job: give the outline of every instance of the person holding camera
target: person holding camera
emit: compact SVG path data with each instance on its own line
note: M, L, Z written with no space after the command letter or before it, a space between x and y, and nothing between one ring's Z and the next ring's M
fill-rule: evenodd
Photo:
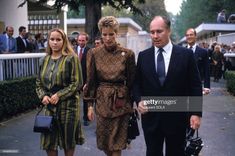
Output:
M80 106L79 102L80 100L78 90L82 83L82 75L81 66L79 60L77 56L74 52L64 31L58 28L54 28L49 32L47 46L47 54L41 61L39 69L39 75L36 81L36 91L38 96L42 103L45 107L45 114L47 115L56 116L55 121L55 126L51 133L41 133L41 149L46 150L48 156L58 156L58 148L63 148L64 150L65 156L73 156L75 149L76 144L84 144L84 139L81 127L80 116Z
M153 46L139 53L137 64L136 77L134 82L133 93L134 99L138 105L138 109L141 114L143 132L147 148L146 152L146 156L163 156L163 145L165 141L165 156L185 156L186 129L189 121L192 129L198 129L200 126L202 112L201 111L202 105L201 101L202 93L202 86L197 66L192 51L184 47L172 44L170 39L171 31L171 22L167 17L161 16L157 16L150 22L150 34L153 42ZM191 108L191 104L196 105L193 110L181 109L181 106L185 104L177 101L174 106L175 110L167 110L172 106L166 105L159 110L148 107L148 102L144 101L143 98L147 98L152 97L156 100L163 97L168 98L179 99L181 96L183 101L190 98L189 108ZM195 101L190 100L195 96ZM188 115L190 115L190 119L188 119ZM160 108L159 106L154 108ZM162 102L164 105L164 100Z

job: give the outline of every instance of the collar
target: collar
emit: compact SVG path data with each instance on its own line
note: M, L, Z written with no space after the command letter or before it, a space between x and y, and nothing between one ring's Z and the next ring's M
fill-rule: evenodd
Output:
M163 47L161 47L164 51L164 52L168 53L166 52L171 52L173 47L172 43L171 42L170 40L168 43L169 44L167 44ZM157 46L154 46L155 52L155 54L157 54L160 47L155 47Z
M7 39L10 38L7 34L8 33L5 34Z
M196 43L192 46L191 47L188 43L187 48L193 47L192 48L192 50L195 50L197 45Z

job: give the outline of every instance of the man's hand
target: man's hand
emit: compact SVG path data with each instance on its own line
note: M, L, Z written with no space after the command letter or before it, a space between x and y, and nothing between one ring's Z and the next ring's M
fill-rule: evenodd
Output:
M89 120L92 121L94 120L94 111L92 106L91 106L89 107L88 108L88 114L87 115Z
M148 112L147 106L144 105L144 101L140 101L138 104L138 111L142 114L146 113L147 112Z
M201 117L200 117L196 115L192 115L190 118L190 127L195 130L196 128L197 130L200 126L201 122Z
M203 95L206 95L210 93L210 89L208 88L203 88Z

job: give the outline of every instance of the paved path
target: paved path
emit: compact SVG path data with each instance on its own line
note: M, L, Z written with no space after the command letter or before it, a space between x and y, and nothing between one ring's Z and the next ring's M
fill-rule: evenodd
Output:
M225 89L225 82L221 81L220 83L216 83L212 82L212 92L210 95L204 96L204 111L203 115L202 126L199 132L205 144L202 151L200 155L203 156L235 156L235 97L227 93ZM0 156L44 156L45 152L39 149L39 134L33 133L32 131L34 116L37 111L32 111L7 121L0 124ZM103 156L104 154L96 148L95 129L95 124L94 122L89 126L84 128L85 133L86 137L86 143L81 146L77 146L75 156ZM142 130L140 135L132 144L132 148L129 150L123 150L123 156L145 156L145 145ZM64 153L60 150L59 155L62 156Z

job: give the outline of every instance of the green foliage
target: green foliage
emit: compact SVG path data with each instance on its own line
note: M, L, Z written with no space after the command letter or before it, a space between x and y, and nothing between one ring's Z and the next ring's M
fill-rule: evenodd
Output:
M211 0L207 1L203 0L196 0L198 1L192 0L184 0L182 3L180 13L176 16L175 31L177 31L179 38L183 37L186 30L191 27L195 28L201 24L202 23L215 23L216 21L217 15L222 9L226 9L227 18L230 14L235 13L235 1L233 0Z
M16 115L25 111L36 107L40 102L36 94L35 89L35 77L28 77L30 78L25 78L13 80L3 81L0 82L0 120L4 118L10 117Z
M79 11L74 10L69 7L68 10L67 14L67 18L85 18L85 6L80 6L79 9Z
M235 95L235 71L226 71L225 76L226 80L227 80L226 84L227 88L228 91L234 95Z
M115 10L112 9L112 7L108 6L103 7L103 8L102 12L104 16L111 15L117 17L129 17L131 18L143 28L143 30L149 31L149 25L152 19L157 15L161 15L168 16L168 15L165 8L164 0L145 0L145 3L143 4L135 4L137 8L138 8L142 11L143 15L143 16L139 14L135 14L131 12L130 11L129 9Z

